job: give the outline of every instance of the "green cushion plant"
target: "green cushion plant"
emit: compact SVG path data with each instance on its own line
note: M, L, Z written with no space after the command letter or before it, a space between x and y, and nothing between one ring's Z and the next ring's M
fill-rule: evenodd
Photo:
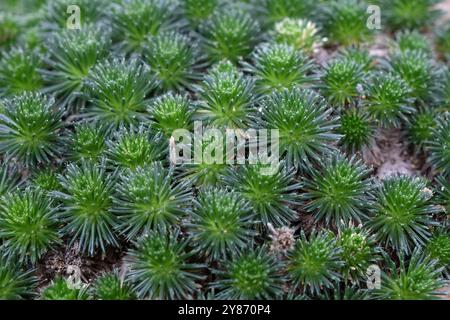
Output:
M0 5L0 299L97 300L145 300L274 299L303 300L440 299L448 281L450 190L450 73L449 69L450 25L444 0L1 0ZM378 266L381 272L381 288L370 289Z

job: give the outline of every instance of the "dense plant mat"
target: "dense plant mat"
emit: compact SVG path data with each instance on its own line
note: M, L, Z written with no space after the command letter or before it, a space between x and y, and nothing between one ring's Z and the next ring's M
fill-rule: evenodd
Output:
M450 235L448 227L450 208L450 25L447 18L449 3L436 0L380 0L367 2L356 0L113 0L1 0L0 11L0 299L445 299L450 261ZM237 163L201 161L177 164L173 162L174 131L195 131L198 122L203 130L278 130L279 162L268 175L262 161ZM213 141L204 137L189 147L209 150Z

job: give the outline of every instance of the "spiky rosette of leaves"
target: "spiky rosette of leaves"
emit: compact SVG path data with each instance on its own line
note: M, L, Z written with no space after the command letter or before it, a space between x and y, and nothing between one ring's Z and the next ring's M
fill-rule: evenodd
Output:
M14 43L18 37L21 29L18 19L14 16L4 12L0 12L0 47L5 47L10 45Z
M440 276L442 269L438 267L437 260L432 260L427 256L423 254L417 249L413 251L409 260L401 253L399 261L400 264L398 268L393 260L386 256L386 261L388 265L388 271L382 273L381 284L381 288L373 292L377 298L389 300L424 300L437 299L437 289L441 288L444 284Z
M91 25L86 27L81 30L65 30L61 32L53 34L48 43L48 54L44 57L45 67L42 71L42 75L46 84L44 91L56 95L62 106L66 106L77 109L84 105L86 99L81 95L87 92L85 82L91 68L99 61L108 56L111 44L108 30L104 27L96 27Z
M39 50L43 53L45 51L42 46L42 35L41 30L39 24L42 20L42 11L39 10L43 7L36 2L32 4L28 3L24 5L28 8L23 11L28 11L28 12L19 13L20 19L21 31L17 40L17 43L28 48L33 49ZM28 10L32 10L33 4L36 8L35 11L31 11L31 14ZM43 0L38 0L38 2L41 1ZM23 17L20 15L24 15Z
M285 279L280 270L283 266L281 262L263 246L252 250L250 246L244 249L239 253L222 262L222 268L213 271L217 276L217 280L211 285L214 289L218 290L217 299L272 299L279 298L283 293L283 286Z
M290 252L288 256L287 268L290 279L295 287L302 290L303 292L310 293L314 295L320 293L323 288L332 288L334 284L341 278L338 272L342 264L339 256L341 251L336 245L336 241L333 235L329 232L324 231L320 232L313 231L308 239L302 230L300 237L297 241L294 248Z
M160 32L177 28L177 12L175 2L171 1L157 0L128 0L115 3L112 7L110 17L115 28L115 35L122 44L123 49L127 52L141 52L147 37L156 35Z
M247 164L236 169L230 168L224 179L227 185L231 185L238 192L248 201L256 215L263 225L270 223L278 227L288 225L295 220L297 214L289 205L299 205L298 191L300 188L300 183L296 182L295 175L295 169L283 165L273 168L275 172L265 172L269 168L261 163L256 164Z
M292 301L306 301L311 299L309 296L303 293L299 293L292 289L291 290L290 288L285 297L285 300Z
M379 183L374 193L374 202L372 206L372 217L366 224L376 235L377 240L393 248L399 252L409 253L412 247L421 247L429 239L430 235L429 228L433 224L431 216L439 210L430 204L430 193L425 180L418 178L413 178L406 176L392 176Z
M219 65L211 70L205 77L201 84L197 88L197 94L200 99L196 112L198 118L214 126L230 128L246 128L252 117L252 105L255 101L254 90L255 80L234 68L226 68Z
M440 1L438 0L400 0L394 1L386 0L382 0L381 4L385 12L385 16L383 17L390 28L394 30L403 29L418 29L424 27L432 21L437 18L439 11L434 8L434 5Z
M371 300L370 290L362 288L358 285L352 285L350 286L348 285L337 283L334 288L324 290L324 293L319 295L319 299L322 300L346 301L351 301L356 300L354 301L365 300Z
M32 190L28 188L24 191L17 191L2 196L0 200L0 237L3 241L2 247L6 256L17 256L20 262L30 262L33 264L46 252L53 247L60 241L58 229L58 210L41 189Z
M323 8L321 16L321 21L324 31L327 34L329 42L344 45L358 44L370 40L373 34L373 31L367 27L368 14L366 13L367 9L367 5L365 1L355 0L341 0L337 1L328 1Z
M312 72L314 68L312 62L309 58L293 47L285 44L277 44L265 43L256 48L252 55L252 64L244 63L245 69L254 75L256 79L256 84L258 92L265 93L269 93L275 90L279 90L284 88L289 89L296 86L309 86L314 80L312 76Z
M69 156L72 160L79 161L83 160L96 162L105 154L106 148L106 141L109 135L109 133L105 126L97 122L93 124L85 123L79 123L75 125L75 130L72 134L70 140L71 147Z
M365 109L359 108L350 108L345 110L344 110L340 117L340 126L337 131L342 137L340 143L347 152L354 153L364 150L371 146L374 141L376 125Z
M32 177L32 183L31 183L33 186L42 190L46 193L56 190L60 190L61 186L58 179L57 174L57 172L58 168L45 168L35 172Z
M139 298L172 299L185 299L192 296L199 287L196 282L203 278L199 273L203 265L192 263L190 261L195 252L187 249L187 240L178 240L178 231L172 232L162 232L150 231L147 235L136 243L135 248L130 250L126 259L129 270L128 278L134 285L135 290Z
M445 209L446 212L450 212L450 177L448 178L447 178L443 176L438 176L436 179L437 185L436 190L437 194L436 198L436 202L438 205L442 205Z
M200 78L196 70L201 66L201 54L196 43L189 37L173 31L171 32L164 32L150 38L144 50L144 60L150 67L156 78L159 82L159 88L161 91L174 90L180 90L191 87L193 82Z
M274 29L271 34L275 41L278 43L288 44L298 50L301 50L309 55L313 54L322 44L323 40L320 36L319 29L314 22L303 19L284 18L284 19L276 23Z
M322 153L327 152L333 148L328 143L338 142L340 136L332 132L338 126L336 117L331 116L331 110L327 105L324 99L313 91L295 88L290 90L285 90L281 92L275 92L263 99L261 103L262 111L262 127L269 129L279 129L279 148L280 156L285 156L287 161L288 166L293 165L299 168L308 169L311 163L317 161Z
M105 0L53 0L51 1L46 1L46 5L42 7L43 18L42 21L42 29L47 32L57 31L58 32L68 28L67 26L77 22L74 18L79 17L80 28L82 29L86 28L89 24L100 23L106 18L106 13L109 9L109 1ZM79 16L75 15L79 9ZM78 8L70 7L74 5L79 7ZM72 20L67 18L72 17Z
M19 2L19 3L15 0L4 0L0 5L0 9L3 10L19 11L20 13L22 10L22 6L23 4ZM42 2L44 0L37 0L39 1L37 2L41 1ZM34 9L34 6L33 7Z
M33 290L35 287L37 280L33 275L33 270L23 270L21 266L17 261L9 259L5 259L3 253L0 256L0 300L15 300L28 299L33 296Z
M444 267L448 271L450 267L450 234L448 230L441 228L434 232L430 240L426 245L425 249L425 253L428 254L431 259L437 260L439 267Z
M29 0L4 0L1 5L0 3L0 8L4 10L10 10L14 12L21 13L25 12L27 8L34 10L40 8L45 4L46 0L35 0L37 1Z
M363 66L352 60L342 57L338 57L330 62L321 73L320 76L322 83L318 85L323 94L329 101L333 105L339 107L349 104L353 102L362 95L359 89L364 83L365 72L364 71Z
M217 10L204 22L199 27L199 31L202 37L205 50L210 61L216 62L225 59L229 60L235 63L241 58L245 58L250 53L257 42L260 32L260 28L258 22L247 13L245 11L233 8L229 8L225 10Z
M394 48L401 51L405 51L409 50L413 51L415 50L422 51L428 54L431 54L430 49L431 45L427 38L422 34L416 30L401 30L395 34L395 41L393 44Z
M7 163L1 163L0 166L0 197L11 192L17 188L20 184L20 177L15 167L10 168Z
M150 92L156 87L157 83L153 77L148 66L142 63L138 59L112 58L104 61L98 64L90 71L86 84L92 97L91 104L86 110L84 115L89 120L101 121L106 125L110 127L114 127L135 125L147 119L146 109L149 103L147 97Z
M79 288L71 284L69 279L66 279L58 275L48 286L44 288L41 294L41 299L44 300L87 300L90 298L85 286Z
M129 283L122 278L118 270L114 270L114 271L102 274L95 281L93 285L93 295L95 299L102 300L132 300L137 299L133 289Z
M260 7L265 19L267 20L268 24L273 24L282 20L285 18L301 18L305 17L311 13L314 9L314 5L313 1L309 0L302 1L292 0L268 0L258 1L252 0L256 7Z
M360 226L356 227L350 224L339 231L337 242L337 246L341 248L340 258L343 262L342 271L343 277L346 282L358 283L358 282L366 279L367 268L372 264L376 263L379 259L380 248L377 246L375 237L372 235L365 229Z
M54 99L36 92L27 92L4 101L4 108L0 111L1 115L0 124L0 152L4 153L7 159L16 158L27 165L35 164L38 162L48 162L60 152L61 142L62 119L63 109L55 105Z
M175 94L170 92L154 99L148 109L148 111L153 121L155 129L163 133L165 137L170 137L175 129L185 129L189 130L192 126L192 120L194 109L193 104L187 95Z
M122 168L136 169L137 167L141 167L163 159L165 156L165 152L167 149L167 145L163 140L160 134L154 134L149 127L141 126L138 128L121 128L112 134L112 139L107 141L108 151L108 158L113 165Z
M325 220L326 224L339 226L354 221L360 223L366 216L364 211L368 202L368 194L371 188L368 178L371 170L365 166L362 161L353 156L349 159L337 152L335 152L321 162L320 168L311 170L311 177L305 180L304 185L305 192L302 196L304 201L304 205L306 210L314 215L317 220Z
M415 112L414 103L412 96L413 93L406 82L396 75L385 73L374 73L365 87L366 99L363 100L363 104L366 108L370 116L377 120L382 127L400 127L402 123L406 121L410 115Z
M80 251L93 255L98 248L103 252L105 252L107 245L117 245L116 239L113 231L113 227L116 223L116 217L112 211L113 204L112 201L116 181L114 173L107 173L104 164L96 164L84 161L79 164L70 163L64 174L58 176L64 191L56 191L51 194L63 203L63 213L62 217L66 225L62 230L71 236L71 243L76 241L79 243Z
M40 89L42 85L42 78L38 71L41 64L41 59L39 55L36 51L31 51L22 47L15 47L8 51L6 51L1 54L0 65L0 95L16 95L28 91L32 91Z
M448 61L450 58L450 23L446 23L443 27L437 29L436 34L436 48L439 53Z
M119 215L118 229L130 240L148 232L153 229L166 229L180 221L183 216L190 211L189 206L192 200L191 188L188 181L184 181L180 183L176 182L173 175L173 171L164 169L160 163L156 163L151 165L122 173L120 181L117 187L117 194L114 198L115 207L113 211Z
M213 13L221 4L223 0L181 0L181 8L182 6L184 17L185 15L193 27L197 27L201 23L210 17Z
M408 122L408 133L410 141L418 150L423 150L425 143L431 139L433 134L432 131L437 125L437 114L435 110L430 108L421 108Z
M373 56L370 55L368 48L361 46L350 46L339 50L339 54L338 57L344 60L350 61L355 63L361 66L364 72L368 72L372 70L376 64L376 61Z
M435 128L432 129L432 136L430 140L426 143L426 148L429 152L428 161L436 171L442 173L443 175L450 176L450 116L447 112L446 114L442 115L436 120L437 124Z
M198 249L206 256L215 260L219 258L235 254L249 242L256 233L251 229L253 223L251 209L248 203L242 196L235 192L217 188L208 188L201 190L195 202L195 208L187 225L192 239Z
M420 100L427 100L434 95L433 94L437 90L435 81L437 73L430 58L427 53L426 53L421 50L407 50L403 51L399 51L393 55L386 67L394 74L398 76L409 86L412 91L409 95Z

